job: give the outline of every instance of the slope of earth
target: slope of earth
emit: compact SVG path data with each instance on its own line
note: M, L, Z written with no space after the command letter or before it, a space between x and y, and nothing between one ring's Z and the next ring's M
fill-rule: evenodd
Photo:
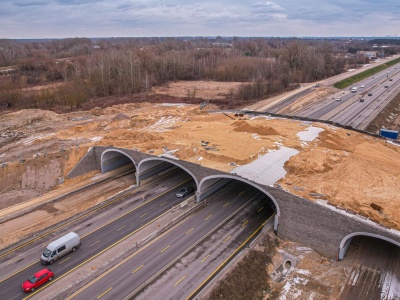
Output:
M282 187L290 192L314 201L313 193L324 194L319 196L338 206L350 209L367 216L379 223L400 230L400 203L398 183L400 179L400 147L385 143L385 141L342 129L318 123L310 124L298 121L273 118L227 115L202 111L195 105L171 105L138 103L117 105L103 109L97 108L84 112L58 115L52 112L36 110L27 110L2 116L1 130L9 134L0 141L0 157L8 166L0 169L0 203L11 205L9 196L16 193L21 194L17 201L29 200L29 193L24 194L24 190L34 190L38 194L56 186L58 177L66 175L92 145L103 145L135 149L155 155L159 155L168 152L181 159L224 171L230 172L236 165L243 165L251 162L261 155L284 146L296 149L299 153L286 162L285 167L287 175L278 182ZM296 135L312 125L324 129L313 142L304 142ZM49 157L53 154L51 164L54 170L46 173L50 162L42 157L44 150ZM40 180L40 174L45 174L46 180ZM59 154L62 147L68 154ZM21 158L25 160L24 164L18 163ZM45 185L48 181L52 182L51 186ZM208 142L206 148L202 142ZM35 158L38 153L41 158Z

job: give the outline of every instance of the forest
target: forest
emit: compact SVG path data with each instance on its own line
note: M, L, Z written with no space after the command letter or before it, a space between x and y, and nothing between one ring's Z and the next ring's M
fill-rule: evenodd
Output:
M180 80L204 80L242 82L240 88L229 95L230 104L233 108L240 103L253 102L297 87L300 83L311 82L339 74L350 68L369 63L369 58L357 54L358 50L374 50L382 57L394 54L399 52L399 46L395 44L377 50L370 41L342 39L255 38L224 37L185 37L180 38L115 38L101 39L79 38L39 40L0 40L0 108L42 108L58 111L70 111L80 108L82 104L93 99L109 96L148 95L153 87Z

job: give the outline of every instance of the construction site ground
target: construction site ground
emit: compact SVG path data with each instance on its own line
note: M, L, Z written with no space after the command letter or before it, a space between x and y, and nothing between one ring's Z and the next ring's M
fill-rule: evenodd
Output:
M41 110L25 110L14 112L2 111L0 126L0 193L0 224L2 248L51 225L37 222L41 219L49 219L56 223L101 202L105 198L96 198L65 204L51 204L51 208L27 214L18 218L20 226L12 231L14 236L5 234L11 224L1 219L13 212L42 201L49 201L46 192L55 197L74 185L87 181L91 181L96 172L72 179L65 178L68 173L92 146L100 145L134 149L155 155L163 154L169 148L177 158L212 168L229 172L237 165L249 164L259 156L283 146L295 149L300 152L285 163L286 176L277 182L284 190L313 201L317 200L311 195L320 194L322 198L337 206L351 210L385 226L400 230L400 200L398 183L400 179L400 147L378 138L316 122L311 124L303 122L278 118L226 115L209 111L219 107L217 99L201 111L198 104L186 104L185 87L179 86L184 98L165 96L174 100L169 104L143 102L137 103L134 98L117 99L113 106L105 107L95 102L84 111L62 114ZM292 255L300 257L298 265L315 285L306 284L301 280L293 280L294 289L288 291L287 299L293 299L298 289L303 290L301 294L315 292L323 296L336 291L325 287L340 286L350 275L343 263L329 261L312 251L285 241L282 247L293 247L297 249ZM193 88L198 83L192 83L191 90L196 89L196 97L219 99L217 95L238 87L236 83L218 88L213 83L208 89L206 84ZM323 128L317 139L309 143L300 140L296 134L311 126ZM126 180L104 197L114 194L132 184L131 180ZM324 267L330 276L320 275ZM290 276L281 283L283 287L289 282ZM208 149L202 146L202 141L208 141ZM169 95L174 95L173 87L169 86ZM163 97L155 94L154 98L159 100ZM310 94L305 97L316 97ZM33 223L37 226L26 226Z

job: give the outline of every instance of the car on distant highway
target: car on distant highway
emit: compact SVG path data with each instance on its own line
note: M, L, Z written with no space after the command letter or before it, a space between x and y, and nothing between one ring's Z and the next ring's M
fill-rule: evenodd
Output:
M370 92L369 91L368 96L372 96L372 92Z
M336 100L337 101L341 101L341 97L337 97Z
M365 99L364 98L360 98L360 102L364 102Z
M54 274L50 269L46 268L39 271L36 273L22 284L22 290L25 292L32 292L45 283L52 280L54 278Z
M188 187L184 187L179 190L180 191L176 193L176 197L181 198L182 198L191 193L194 192L194 188L191 186L186 186Z
M364 88L366 86L363 84L359 87Z
M388 85L385 85L385 88L388 88Z
M391 79L390 77L389 81L393 81L392 77Z

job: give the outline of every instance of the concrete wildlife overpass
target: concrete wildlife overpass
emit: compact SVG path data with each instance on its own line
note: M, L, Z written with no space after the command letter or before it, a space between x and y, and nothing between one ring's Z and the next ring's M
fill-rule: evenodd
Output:
M266 195L270 206L276 211L274 223L274 230L280 238L298 242L313 249L326 256L339 259L343 258L354 236L368 236L388 241L400 247L400 232L395 230L384 227L369 220L364 217L336 208L323 202L314 202L297 196L276 188L259 184L234 174L219 171L170 157L160 156L153 156L133 150L111 147L95 146L81 159L68 175L69 179L97 169L103 173L131 163L136 173L137 185L142 180L148 178L173 166L180 168L192 177L196 185L196 193L197 201L201 201L225 185L233 180L244 182L254 187Z

